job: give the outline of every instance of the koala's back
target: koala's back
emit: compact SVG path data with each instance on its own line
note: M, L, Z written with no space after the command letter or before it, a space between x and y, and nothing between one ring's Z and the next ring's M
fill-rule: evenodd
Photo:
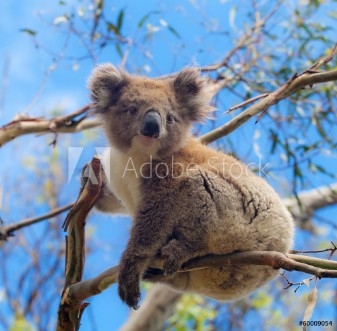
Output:
M203 231L203 236L206 240L208 253L221 254L235 251L252 250L268 250L287 251L292 244L294 227L292 217L283 204L277 193L273 190L267 182L250 171L247 166L231 156L207 147L192 138L185 148L170 159L164 161L168 166L173 178L168 179L164 189L167 199L173 198L169 213L176 222L175 227L177 232L194 227L195 231ZM145 195L157 185L156 196L160 190L160 186L165 179L160 178L156 183L149 181L149 187L144 193Z
M275 191L262 179L253 174L244 164L232 157L204 146L192 139L186 147L174 156L174 165L168 159L166 162L175 178L148 181L149 187L145 188L145 193L156 185L158 193L161 189L161 185L165 185L166 195L166 204L169 208L170 219L174 220L173 232L176 238L192 245L195 252L195 257L210 254L224 254L236 251L263 250L271 250L286 252L291 248L293 237L293 221L290 214L283 205ZM177 290L196 292L222 301L233 300L244 296L266 283L277 275L278 271L266 266L246 265L238 265L219 268L206 269L183 273L177 273L165 282ZM188 164L196 165L188 168ZM156 196L151 196L152 201ZM171 188L169 194L167 188Z

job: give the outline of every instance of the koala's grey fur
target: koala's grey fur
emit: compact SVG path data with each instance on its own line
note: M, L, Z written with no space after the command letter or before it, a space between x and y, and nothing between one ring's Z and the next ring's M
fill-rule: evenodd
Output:
M200 77L198 70L192 68L184 69L173 79L155 79L133 76L118 70L110 64L97 66L90 77L89 85L96 114L100 118L111 148L110 156L106 158L110 169L110 178L97 206L100 210L113 213L126 212L134 218L129 242L121 260L118 280L120 297L130 306L136 307L140 296L139 283L144 272L156 256L162 256L165 262L164 269L171 277L165 283L178 291L191 291L223 301L240 299L276 276L278 271L266 266L246 265L228 266L182 273L176 273L183 263L192 258L209 254L223 254L236 251L271 250L286 252L291 248L294 229L292 218L273 189L262 179L254 174L242 163L235 158L206 146L190 136L190 128L194 122L206 117L212 109L209 104L210 97L205 80ZM144 137L139 132L145 115L149 110L157 112L161 119L159 138Z

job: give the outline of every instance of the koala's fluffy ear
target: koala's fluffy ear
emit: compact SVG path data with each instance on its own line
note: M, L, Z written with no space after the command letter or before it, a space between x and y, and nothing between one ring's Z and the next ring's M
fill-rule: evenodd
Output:
M177 74L173 81L173 87L177 100L185 109L186 114L183 114L193 121L200 121L206 117L210 117L210 112L214 110L214 108L210 106L210 103L212 96L210 92L207 87L207 80L200 76L200 71L196 68L185 68Z
M110 64L101 64L94 69L88 81L88 87L91 92L91 98L93 102L93 106L95 111L99 113L103 112L110 106L117 102L121 92L122 87L126 86L128 79L128 75L124 72L119 70L114 66Z

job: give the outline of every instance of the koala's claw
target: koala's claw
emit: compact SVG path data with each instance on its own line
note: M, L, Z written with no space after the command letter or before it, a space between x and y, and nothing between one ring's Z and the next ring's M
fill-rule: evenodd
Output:
M177 259L175 257L171 256L164 256L164 263L163 267L164 271L164 275L168 275L171 276L175 273L180 269L181 265Z
M180 258L179 257L181 256L180 251L181 251L179 243L177 240L172 240L165 246L161 249L161 255L164 261L163 270L164 268L164 273L165 275L169 275L171 276L179 270L182 264L182 262Z
M138 288L136 289L131 289L130 287L126 286L123 284L119 284L119 288L118 289L119 295L122 301L124 301L127 305L135 310L136 310L139 308L139 304L140 292Z
M140 307L138 303L141 295L140 290L139 282L139 278L132 274L128 272L121 270L121 271L118 277L118 292L121 299L123 301L130 307L136 310Z

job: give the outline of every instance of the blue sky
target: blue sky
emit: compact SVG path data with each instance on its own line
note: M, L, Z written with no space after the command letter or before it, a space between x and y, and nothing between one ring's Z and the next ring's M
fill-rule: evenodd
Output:
M74 58L86 52L79 38L71 37L62 60L44 83L46 70L53 64L50 52L60 53L64 46L66 38L63 30L49 24L54 18L64 14L64 8L55 1L28 1L20 0L15 2L7 1L0 1L0 29L1 33L0 54L0 73L1 93L0 126L10 121L15 114L28 112L31 116L47 116L53 110L71 112L89 102L86 81L94 63L91 59L80 61ZM119 2L118 7L110 6L111 20L115 20L120 9L126 7L125 30L126 36L147 13L159 10L165 14L161 15L154 13L150 22L162 28L149 44L152 54L131 53L128 70L133 71L140 67L145 71L149 65L148 75L155 76L169 73L191 63L203 65L218 61L233 44L229 43L220 43L217 33L206 37L204 26L210 31L220 26L221 31L233 31L244 24L239 16L231 17L229 9L233 2L225 1L165 1L129 1ZM26 136L4 146L0 152L0 183L7 193L0 214L6 220L15 221L47 211L46 205L23 208L16 198L26 194L15 186L15 181L22 178L27 190L36 189L32 182L36 179L22 161L32 156L50 155L51 151L47 144L52 138ZM111 218L111 216L94 214L89 222L99 247L98 251L90 255L86 264L85 277L94 275L117 263L126 243L130 222L127 218ZM92 323L96 324L98 330L116 330L126 319L129 309L121 303L114 286L91 300L90 310L84 313L81 330L92 330ZM82 146L86 148L77 169L91 158L95 146L104 146L106 142L102 135L93 141L87 140L84 146L82 134L77 134L74 138L60 136L58 144L62 166L66 173L68 149L62 146ZM257 128L250 124L232 137L238 141L237 148L240 155L249 155L246 161L256 161L257 157L252 152L252 143L260 138L253 134ZM65 204L76 199L78 187L78 175L63 185L60 194L60 204ZM109 48L96 59L99 63L108 61L118 64L120 60L115 51ZM37 38L41 44L35 45L32 37L19 31L24 28L28 28L38 31ZM218 114L235 103L235 98L222 98L222 107ZM165 28L162 19L182 35L181 40ZM85 1L66 1L75 8L81 7ZM328 209L321 214L332 218L335 214L335 209ZM297 243L299 248L308 243L308 239L299 237ZM221 125L229 119L221 115L216 125ZM320 238L313 239L312 245L316 245L324 237L323 233ZM332 160L328 166L333 170L336 166L336 160ZM315 184L326 184L319 178L315 178ZM5 83L2 78L3 73L9 73ZM40 97L34 102L36 96L43 85ZM336 240L336 235L332 233L328 240ZM214 18L205 22L203 15ZM19 267L13 261L13 270ZM131 36L137 39L137 31ZM268 144L262 140L262 146ZM328 315L327 319L332 319L332 315Z

